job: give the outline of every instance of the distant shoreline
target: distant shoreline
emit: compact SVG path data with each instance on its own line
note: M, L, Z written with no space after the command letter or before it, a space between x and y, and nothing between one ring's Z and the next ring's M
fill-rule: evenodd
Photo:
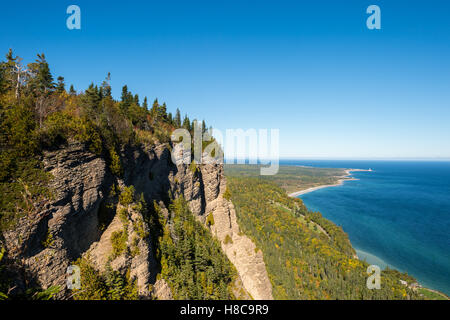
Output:
M338 182L334 184L317 186L302 190L289 194L290 197L295 197L321 189L326 188L339 186L343 185L345 181L355 181L359 179L353 178L351 176L351 172L371 172L374 170L370 169L344 169L346 175L343 176L339 178Z

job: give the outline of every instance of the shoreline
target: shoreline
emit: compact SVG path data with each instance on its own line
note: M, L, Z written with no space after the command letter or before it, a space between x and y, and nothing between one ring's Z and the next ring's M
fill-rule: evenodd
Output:
M290 197L297 197L301 195L325 188L331 187L335 187L343 185L345 181L354 181L360 179L353 178L351 172L372 172L372 169L344 169L346 175L339 177L337 183L333 184L316 186L295 192L288 195ZM401 269L387 262L381 258L375 255L364 250L358 249L351 244L355 251L355 259L379 266L384 271L387 267L391 268L395 270L399 270ZM412 289L417 290L421 289L429 291L441 296L445 299L450 300L450 298L447 294L436 289L431 288L425 284L420 280L416 278L417 282L407 285L409 284L401 283L405 285Z
M342 176L339 178L337 183L328 185L323 185L309 188L302 190L289 194L289 197L297 197L301 195L325 188L334 187L340 186L344 184L345 181L356 181L360 179L352 178L351 176L351 172L371 172L374 170L370 169L344 169L346 175Z

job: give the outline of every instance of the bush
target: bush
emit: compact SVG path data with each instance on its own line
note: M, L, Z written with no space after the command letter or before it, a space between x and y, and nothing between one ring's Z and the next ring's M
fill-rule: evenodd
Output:
M120 158L119 157L114 149L110 149L110 162L111 160L110 167L111 171L114 175L118 177L122 177L123 173L123 170Z
M232 244L233 242L233 241L229 234L227 234L224 240L224 244Z
M206 221L207 226L209 227L215 224L213 213L210 213L207 218Z
M134 200L134 196L135 190L134 186L130 186L128 187L124 187L119 197L119 201L123 206L127 206L131 204Z
M111 238L111 242L113 250L112 254L113 258L115 258L121 255L126 250L127 246L127 244L126 244L128 236L125 230L121 230L123 231L117 231L112 233Z

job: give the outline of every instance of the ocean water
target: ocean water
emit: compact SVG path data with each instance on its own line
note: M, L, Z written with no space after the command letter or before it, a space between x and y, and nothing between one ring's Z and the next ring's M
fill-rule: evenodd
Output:
M289 161L285 160L280 164L295 165L305 165L317 167L372 169L372 172L355 172L351 175L358 181L346 181L342 186L326 188L299 196L309 209L321 212L323 216L341 226L348 235L353 246L357 251L358 257L383 268L387 266L406 272L414 277L423 285L450 295L450 162L438 161L355 161L301 160Z

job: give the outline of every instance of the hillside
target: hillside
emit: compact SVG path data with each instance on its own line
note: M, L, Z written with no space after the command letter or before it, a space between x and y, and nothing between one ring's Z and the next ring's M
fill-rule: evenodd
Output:
M240 166L226 165L225 170L228 182L228 194L236 208L238 221L244 233L250 236L262 252L273 287L274 299L442 299L446 296L426 288L416 288L417 281L408 274L389 269L383 270L381 276L381 290L369 290L366 285L368 263L358 260L346 233L342 229L323 217L319 212L311 212L306 208L301 199L288 197L286 190L293 186L302 190L314 185L335 183L344 170L336 169L324 169L280 166L280 174L270 177L258 175L258 166ZM305 185L300 184L305 180Z
M24 69L21 60L10 51L0 66L0 151L0 233L0 295L1 299L189 299L272 299L271 288L261 253L257 253L251 240L239 232L231 203L223 198L226 182L221 164L199 165L189 158L187 165L181 160L192 156L183 152L183 143L174 144L169 140L173 129L182 127L191 132L198 125L206 135L206 124L190 120L186 115L182 121L179 109L174 116L156 99L150 108L145 97L143 102L124 85L120 101L112 99L109 74L100 87L92 84L87 90L77 93L72 86L67 92L62 76L55 83L44 54ZM67 269L70 265L79 266L81 273L81 288L71 291L66 287Z

